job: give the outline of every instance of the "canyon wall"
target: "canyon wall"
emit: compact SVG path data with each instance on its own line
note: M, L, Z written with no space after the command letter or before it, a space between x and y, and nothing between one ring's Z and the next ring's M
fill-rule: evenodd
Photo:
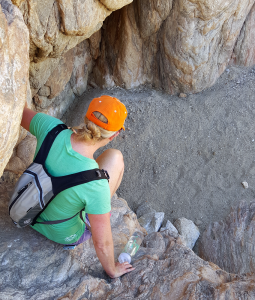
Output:
M53 0L0 0L0 102L1 106L0 131L0 174L5 169L18 177L32 160L36 139L19 128L24 102L34 109L60 118L73 100L87 89L87 85L105 87L120 86L131 89L145 83L170 93L196 93L212 85L229 64L248 66L254 65L255 59L254 31L255 17L255 0L216 1L212 0L122 0L85 0L81 1ZM163 299L255 299L254 275L235 275L231 273L254 272L254 202L250 205L243 203L224 221L210 225L202 237L201 256L221 266L204 261L183 245L181 239L172 236L167 232L150 234L135 260L136 270L120 279L110 281L103 274L93 248L89 242L80 246L72 253L64 252L61 246L49 241L28 227L23 232L13 228L7 211L9 196L12 186L0 184L1 226L1 292L3 299L43 299L47 298L72 299L102 299L102 295L110 299L134 298ZM112 205L112 223L116 255L120 251L133 231L140 228L135 215L123 200L114 198ZM211 250L216 248L220 250L216 253Z
M12 154L13 149L18 142L20 131L20 125L23 108L27 100L31 102L29 83L28 79L30 74L28 73L29 67L29 32L23 20L21 12L8 0L1 0L0 3L0 84L0 104L1 108L0 113L0 174L2 174L4 168L8 162ZM22 139L23 132L21 132L21 137Z
M0 174L2 175L4 168L13 174L20 175L33 159L34 143L29 137L30 142L19 151L16 147L26 136L27 132L19 127L25 102L35 110L44 112L56 117L61 117L72 101L86 90L88 77L92 69L92 60L97 58L101 34L99 30L108 15L133 1L125 0L120 1L110 0L95 1L91 0L81 1L49 0L45 1L29 0L1 0L0 5L0 52L1 62L0 67L1 71L0 76L1 87L0 91L1 117L0 137L1 141L0 156ZM28 156L20 155L25 151L31 152Z
M141 84L149 84L155 87L163 89L169 93L196 93L213 85L228 65L234 52L237 58L234 63L249 65L254 64L253 52L254 48L253 36L254 12L250 10L254 4L254 0L217 1L205 0L182 0L172 1L138 0L120 10L113 13L105 22L102 31L101 55L97 61L94 70L94 79L100 86L107 87L117 85L127 88L137 87Z
M45 1L31 0L13 0L13 5L7 0L1 2L2 12L1 18L7 18L4 14L5 2L19 17L20 27L15 34L22 32L13 46L16 57L22 56L23 67L15 80L23 82L22 92L15 104L16 114L10 102L4 113L2 120L5 130L0 157L2 167L1 172L11 156L17 162L7 169L14 170L18 164L21 170L25 168L12 151L17 141L25 137L26 133L22 131L18 137L18 125L24 103L28 97L34 110L41 111L56 117L61 117L76 97L81 95L87 88L87 84L104 88L119 86L129 89L145 84L162 89L169 93L195 93L213 85L229 64L252 66L255 60L254 30L255 10L254 0L215 1L209 0L152 0L94 1L90 0L82 1L50 0ZM10 51L10 41L2 40L5 50L1 47L1 52ZM29 63L29 80L33 101L29 92L27 73ZM22 36L27 33L26 25L29 31L26 41ZM12 80L10 87L14 87L16 83ZM6 111L12 110L12 115ZM14 27L10 25L8 30Z

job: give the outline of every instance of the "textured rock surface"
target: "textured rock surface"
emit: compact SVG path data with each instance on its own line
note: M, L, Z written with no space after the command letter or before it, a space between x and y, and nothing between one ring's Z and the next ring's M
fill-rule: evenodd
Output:
M185 218L178 218L174 223L174 225L184 240L187 247L191 249L193 249L194 246L196 242L200 235L199 229L198 228L192 221Z
M202 236L199 253L204 259L209 260L218 265L223 269L229 272L241 274L246 273L255 273L255 202L248 203L244 201L242 201L239 206L235 207L227 218L223 221L210 224Z
M66 294L62 299L68 300L89 299L116 299L120 300L125 299L169 299L173 300L188 299L192 300L197 299L217 299L232 300L243 299L252 300L255 296L255 283L253 277L239 276L225 272L220 269L215 265L204 261L198 257L190 250L180 244L179 240L163 233L152 233L146 238L147 242L147 247L141 249L142 254L139 258L137 253L136 259L133 264L136 269L132 272L119 279L108 281L97 278L85 277L79 287Z
M165 227L161 227L160 231L162 232L163 231L168 230L169 234L174 237L178 237L178 231L174 226L168 219L166 224Z
M183 245L182 241L179 237L175 238L169 235L167 231L160 233L153 233L145 237L143 245L137 253L133 260L133 264L137 269L119 279L112 280L104 273L94 252L93 247L89 241L72 251L63 251L62 246L48 240L38 233L30 228L20 229L14 228L9 218L7 210L8 196L12 186L0 184L0 269L0 298L7 300L63 299L67 300L90 299L169 299L173 300L186 299L223 299L227 300L242 299L252 300L255 296L255 284L254 277L248 276L239 276L225 272L215 265L204 261ZM140 229L135 214L129 209L124 200L115 196L112 200L112 215L111 219L116 257L120 252L128 238L136 229Z
M221 0L216 2L212 0L198 1L194 0L190 1L183 0L171 1L167 0L159 1L152 0L146 1L138 0L114 13L106 20L102 35L101 56L97 63L94 73L98 84L105 87L116 85L132 88L143 83L149 83L157 87L163 88L170 93L183 92L187 93L200 91L214 84L229 62L237 39L244 22L255 0L248 0L242 1L238 0L230 1ZM247 33L252 36L252 21L248 20ZM247 41L247 45L254 42ZM236 48L237 53L241 51ZM252 19L251 15L248 19Z
M0 82L0 104L1 108L0 113L0 175L2 174L3 170L11 156L14 147L19 137L20 126L21 117L24 105L27 98L28 90L28 79L29 59L28 55L29 47L29 38L28 31L25 25L20 11L9 0L1 0L0 3Z
M86 90L87 86L88 76L92 69L92 56L97 58L100 38L100 33L96 32L91 38L91 42L88 40L83 41L74 48L65 53L61 59L53 59L53 72L51 68L52 66L49 64L49 69L46 70L47 76L45 78L45 72L40 73L43 68L39 68L39 72L37 73L40 89L33 89L33 102L36 110L42 112L52 115L52 116L60 118L76 97L81 95ZM41 64L41 62L36 64L32 64L34 69L36 65ZM46 62L49 63L50 59L47 59ZM50 77L45 81L45 80L48 75Z
M254 30L255 24L255 6L254 4L243 26L239 36L236 43L232 57L232 63L242 66L253 66L255 63L255 34Z
M19 7L23 14L25 22L29 28L30 36L30 58L31 62L30 71L30 81L33 96L43 86L57 66L60 59L64 54L81 42L89 37L100 29L106 17L110 15L112 11L120 8L128 4L133 1L127 0L119 1L107 0L103 1L95 0L76 1L58 0L49 0L45 1L31 0L18 1L14 0L13 3Z
M139 224L146 229L147 233L157 232L159 230L164 219L164 212L150 212L152 213L147 213L141 216L138 220Z
M157 212L153 209L152 210L151 206L146 202L144 203L137 208L136 212L137 218L139 218L144 215L149 213L153 213Z

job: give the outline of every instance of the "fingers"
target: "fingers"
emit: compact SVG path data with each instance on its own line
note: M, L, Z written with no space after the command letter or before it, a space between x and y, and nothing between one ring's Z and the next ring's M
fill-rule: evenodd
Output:
M125 265L125 268L132 268L132 265L127 262L122 263Z
M125 271L126 272L130 272L136 269L134 268L133 267L133 266L127 262L125 262L123 263Z
M111 278L115 278L123 275L136 269L132 267L132 265L127 262L125 262L121 264L118 261L116 264L116 271L117 271L114 277Z

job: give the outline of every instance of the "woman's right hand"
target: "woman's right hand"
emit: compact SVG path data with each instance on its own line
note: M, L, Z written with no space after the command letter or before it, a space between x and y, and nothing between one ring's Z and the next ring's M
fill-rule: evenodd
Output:
M127 262L122 263L116 262L115 265L116 271L114 275L115 276L112 276L108 275L112 278L116 278L122 276L122 275L132 271L136 269L132 267L132 265Z

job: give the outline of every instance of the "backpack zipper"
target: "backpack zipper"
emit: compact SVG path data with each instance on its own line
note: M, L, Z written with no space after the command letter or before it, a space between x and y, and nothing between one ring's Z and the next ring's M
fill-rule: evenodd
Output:
M18 195L16 197L11 204L9 208L9 213L10 215L10 211L12 207L20 197L29 187L30 186L32 185L32 181L28 183L17 192Z

